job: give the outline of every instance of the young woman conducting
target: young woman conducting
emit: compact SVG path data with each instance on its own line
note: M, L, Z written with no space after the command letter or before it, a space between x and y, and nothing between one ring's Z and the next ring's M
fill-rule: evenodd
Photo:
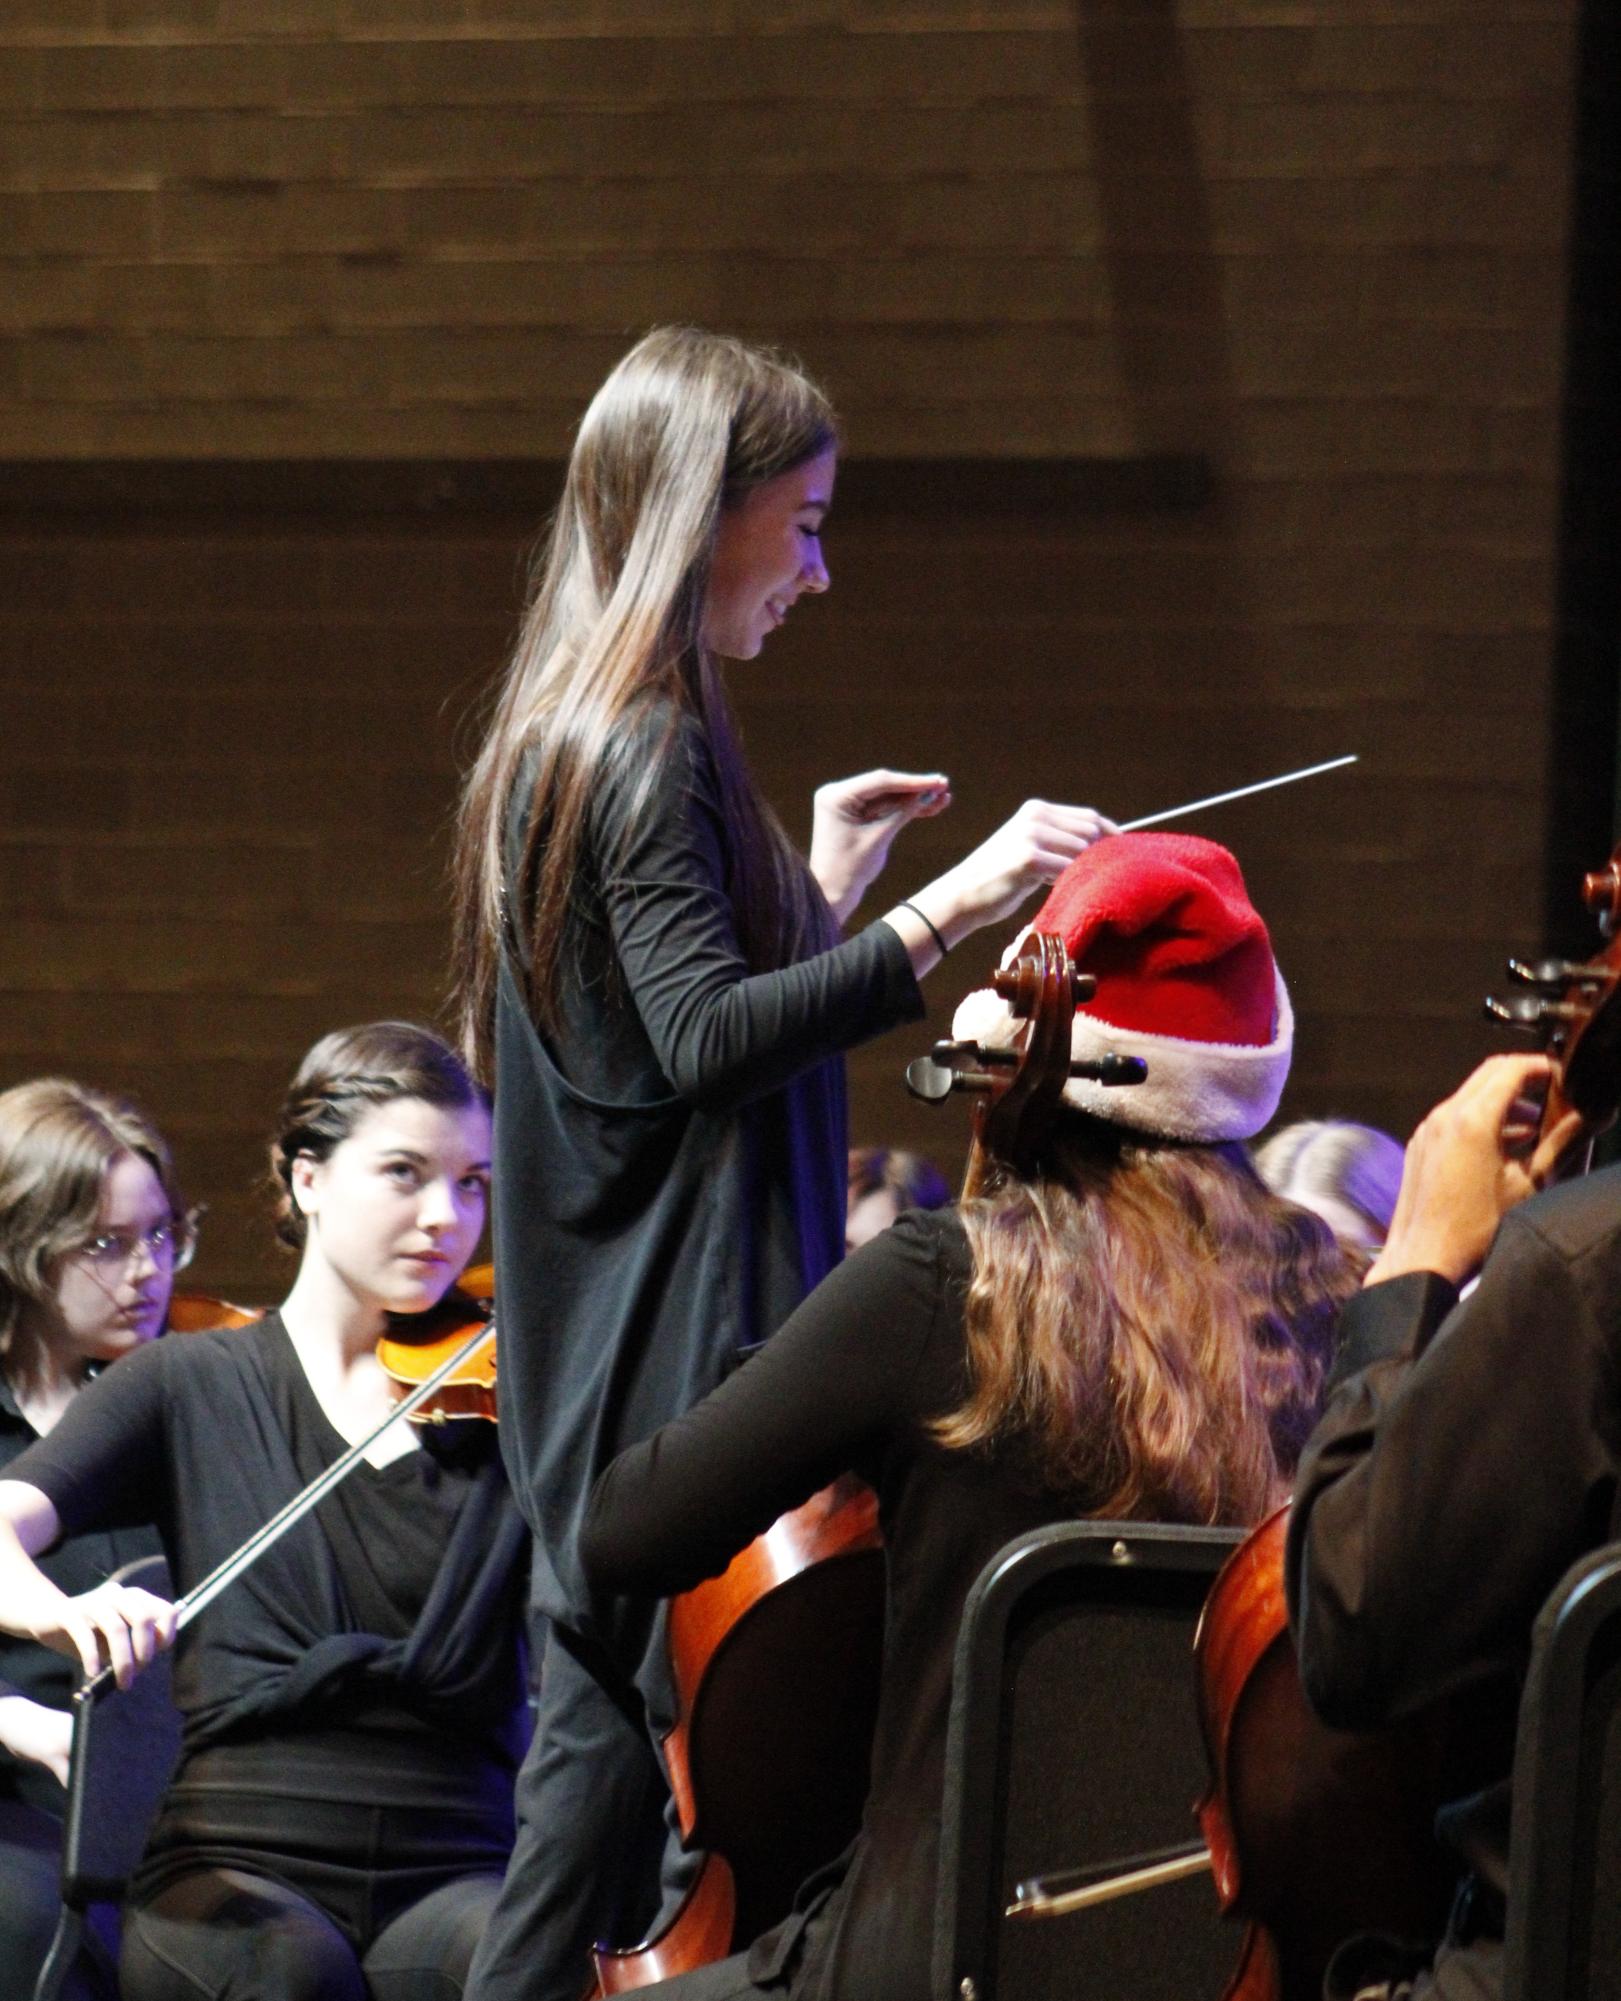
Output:
M505 1900L475 1969L479 2001L577 2001L594 1939L638 1936L653 1872L627 1866L666 1792L648 1740L672 1719L655 1604L593 1594L577 1560L578 1527L592 1481L616 1452L698 1401L747 1349L767 1337L843 1253L846 1143L842 1051L922 1012L918 982L950 944L1009 912L1110 827L1092 810L1032 802L966 859L848 939L840 935L904 824L950 803L944 776L875 771L818 791L808 866L794 851L750 778L729 712L717 662L753 659L802 598L829 588L821 534L834 494L838 432L825 397L802 373L770 354L692 329L663 329L644 338L613 371L582 419L536 594L466 796L458 870L466 1036L476 1064L495 1074L496 1256L502 1327L501 1446L537 1538L536 1596L551 1625L536 1739L519 1788L519 1844Z
M120 1976L123 2000L388 2001L458 1992L511 1845L511 1792L524 1715L522 1620L528 1543L487 1424L418 1429L400 1423L305 1521L186 1627L177 1644L174 1693L185 1724L181 1761L128 1901ZM247 1328L166 1338L94 1383L0 1481L0 1622L126 1677L172 1636L172 1607L114 1586L67 1596L31 1560L64 1536L128 1521L157 1523L178 1590L190 1588L374 1424L393 1399L375 1352L388 1315L432 1308L464 1267L484 1226L490 1145L487 1104L451 1051L426 1030L385 1022L327 1036L307 1056L287 1097L272 1151L283 1236L301 1250L296 1278L280 1309Z
M599 1590L677 1591L719 1571L742 1544L841 1470L854 1467L878 1490L888 1578L883 1674L869 1796L861 1833L840 1881L749 1951L658 1989L687 2001L767 1995L805 2001L927 2001L951 1664L964 1596L983 1566L1013 1536L1056 1519L1085 1515L1212 1523L1252 1523L1279 1499L1312 1420L1339 1297L1351 1286L1326 1227L1267 1193L1237 1144L1271 1116L1288 1070L1292 1019L1264 929L1227 851L1189 838L1142 833L1100 844L1068 869L1035 922L1063 935L1077 963L1100 977L1096 997L1074 1015L1074 1054L1146 1057L1148 1082L1116 1091L1073 1079L1043 1168L1024 1179L1005 1167L959 1208L909 1215L850 1255L764 1349L701 1405L619 1459L598 1483L582 1532L582 1563ZM986 991L958 1010L958 1035L1010 1044L1017 1030L1003 1003Z
M0 1476L19 1455L52 1431L90 1376L162 1331L175 1272L185 1263L191 1236L167 1145L152 1124L129 1101L54 1077L0 1092ZM45 1957L60 1909L59 1872L74 1676L68 1659L29 1638L0 1638L0 1963L20 1995L30 1991ZM42 1566L51 1583L70 1595L92 1589L122 1565L158 1550L155 1531L133 1526L71 1537L58 1545ZM110 1994L112 1942L94 1931L71 1994Z

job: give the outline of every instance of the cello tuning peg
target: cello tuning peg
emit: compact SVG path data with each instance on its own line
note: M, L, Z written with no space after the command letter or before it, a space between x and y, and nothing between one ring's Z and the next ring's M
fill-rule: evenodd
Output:
M1097 1082L1107 1088L1127 1087L1146 1082L1148 1075L1148 1065L1144 1059L1111 1052L1098 1059L1071 1062L1068 1074L1073 1078L1086 1078Z
M906 1088L915 1097L928 1103L940 1103L950 1096L956 1085L956 1075L950 1068L936 1062L932 1056L921 1056L909 1062L904 1073Z
M1533 994L1516 994L1505 1000L1490 995L1484 1000L1483 1011L1487 1017L1518 1029L1535 1032L1541 1025L1544 1002L1541 996Z
M1551 993L1559 993L1582 977L1587 969L1583 966L1561 958L1548 957L1534 961L1513 958L1506 963L1509 977L1522 984L1537 987Z
M992 1088L992 1078L985 1072L998 1068L1015 1069L1019 1060L1018 1051L986 1047L973 1041L938 1041L928 1055L916 1058L906 1066L905 1083L911 1094L929 1103L940 1103L955 1090L983 1091Z
M1487 1017L1524 1031L1535 1032L1581 1019L1584 1012L1567 1002L1549 998L1545 993L1515 994L1506 1000L1488 996L1483 1006Z

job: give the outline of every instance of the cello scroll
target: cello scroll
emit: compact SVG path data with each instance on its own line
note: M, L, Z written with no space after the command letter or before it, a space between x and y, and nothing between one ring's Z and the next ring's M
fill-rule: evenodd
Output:
M1588 1149L1576 1168L1589 1164L1591 1141L1613 1124L1621 1107L1621 850L1619 846L1602 869L1584 875L1581 901L1597 920L1603 946L1583 962L1550 957L1532 961L1510 959L1507 971L1520 990L1503 999L1489 997L1484 1004L1487 1017L1538 1035L1553 1065L1539 1136L1547 1137L1570 1111L1579 1115Z
M957 1090L984 1094L975 1109L975 1138L964 1193L976 1193L998 1160L1024 1173L1038 1160L1049 1137L1069 1078L1086 1076L1112 1088L1145 1082L1148 1065L1140 1058L1109 1054L1097 1060L1075 1060L1070 1049L1073 1013L1096 992L1096 979L1073 966L1061 938L1052 933L1033 932L1013 963L994 972L991 985L1017 1018L1031 1023L1022 1050L967 1041L943 1041L907 1067L906 1084L914 1096L938 1103Z

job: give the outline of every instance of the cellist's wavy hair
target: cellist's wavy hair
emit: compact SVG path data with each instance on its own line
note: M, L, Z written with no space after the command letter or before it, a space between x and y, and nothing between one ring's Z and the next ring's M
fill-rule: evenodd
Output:
M1340 1304L1355 1288L1355 1276L1325 1224L1266 1190L1240 1147L1168 1145L1067 1112L1042 1175L1025 1181L1005 1173L961 1207L974 1261L967 1305L969 1394L934 1430L948 1448L1015 1439L1038 1483L1067 1493L1096 1516L1211 1523L1251 1523L1282 1499L1319 1408Z
M96 1236L107 1173L122 1156L133 1155L150 1165L170 1204L179 1241L189 1248L193 1226L177 1182L169 1148L152 1121L130 1100L59 1077L22 1083L0 1094L0 1358L11 1360L24 1339L29 1308L47 1306L54 1295L57 1265Z
M451 1046L429 1029L407 1022L385 1020L335 1031L320 1039L305 1056L283 1102L270 1148L270 1172L277 1235L289 1248L302 1249L308 1225L293 1193L293 1165L301 1157L324 1162L373 1107L412 1098L453 1111L490 1102Z
M831 937L827 906L748 773L723 688L702 632L716 532L723 508L837 443L836 420L824 393L791 362L769 351L694 329L674 327L648 333L617 365L585 412L521 634L462 802L456 864L458 998L464 1049L478 1075L490 1075L493 1008L508 907L516 918L531 1010L548 1031L558 1026L559 957L593 795L623 742L628 715L658 697L668 703L672 733L683 715L696 721L712 756L728 833L728 885L745 954L755 971L776 967ZM526 846L507 885L506 826L521 775L529 789Z

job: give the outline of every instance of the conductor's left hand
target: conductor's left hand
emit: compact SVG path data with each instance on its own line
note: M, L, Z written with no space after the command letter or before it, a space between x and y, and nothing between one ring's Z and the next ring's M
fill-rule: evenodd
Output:
M895 836L912 820L937 815L951 804L950 782L944 774L915 774L879 769L823 785L815 792L810 867L841 926L858 905L865 892L884 867Z

